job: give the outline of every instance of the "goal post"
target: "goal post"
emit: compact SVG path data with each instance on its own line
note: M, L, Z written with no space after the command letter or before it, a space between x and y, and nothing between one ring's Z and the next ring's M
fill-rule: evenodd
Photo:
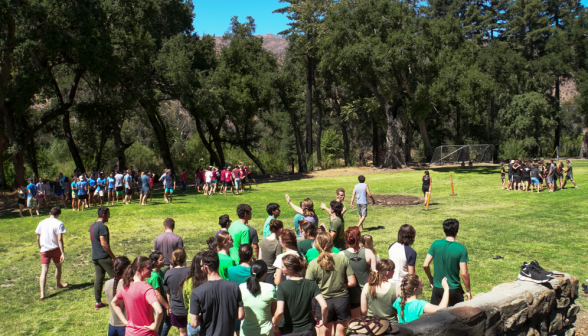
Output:
M557 146L553 156L555 158L559 161L561 159L573 159L588 158L588 147L573 147Z
M441 166L445 164L457 164L463 162L467 163L470 161L473 163L486 163L493 164L494 146L490 144L476 144L474 145L445 145L437 147L434 152L430 165L434 165Z

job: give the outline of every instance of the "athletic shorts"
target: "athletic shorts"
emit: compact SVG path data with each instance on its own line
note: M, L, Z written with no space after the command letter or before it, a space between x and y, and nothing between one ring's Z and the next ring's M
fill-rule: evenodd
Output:
M505 178L505 174L501 174L501 179L504 180Z
M173 188L165 188L165 191L163 192L168 193L173 193L174 189L173 191Z
M90 188L89 190L89 194L93 194L96 190L95 188Z
M78 196L80 200L86 200L88 199L88 195L86 194L84 195L80 195Z
M124 191L124 187L122 186L118 186L120 187L116 187L115 190L115 191L119 192L123 192Z
M340 297L325 299L328 307L328 314L327 318L323 320L323 323L338 322L344 322L350 319L351 317L350 299L348 294ZM312 299L312 310L315 311L315 318L320 321L322 318L320 306L316 300L317 299Z
M103 197L104 195L104 191L102 190L98 190L95 192L99 195L97 196Z
M216 184L217 182L216 178L215 180L214 178L212 181L213 184Z
M133 190L129 188L126 188L125 190L125 194L127 195L131 195L133 194Z
M429 191L429 186L427 185L423 185L422 188L422 192L424 193Z
M195 183L198 184L202 183L201 182L201 179L195 179Z
M509 181L514 182L514 175L509 175Z
M73 199L77 199L78 197L78 195L76 191L72 191L72 197Z
M56 264L60 263L61 252L62 251L58 248L49 251L41 252L40 251L41 259L41 264L45 265L46 264L50 264L51 260Z
M225 181L224 184L225 187L232 187L232 181Z
M358 212L360 217L367 217L367 204L357 204Z
M208 187L212 187L213 183L214 182L206 182L206 186Z
M530 177L528 176L523 176L522 179L522 181L526 182L530 181Z
M44 195L39 194L38 196L37 194L37 198L42 199L44 198Z
M115 189L116 188L108 188L108 193L114 193Z
M537 185L539 184L539 180L537 178L533 177L531 179L533 185Z
M460 287L458 288L449 290L449 308L460 302L464 301L464 290ZM435 305L439 305L443 296L444 290L441 288L433 287L430 303Z
M140 190L141 195L147 196L150 190L148 189L143 188L143 189Z
M553 175L551 176L547 176L547 182L548 184L552 184L554 183L554 179Z
M172 312L170 316L171 324L173 326L179 328L186 328L187 326L188 321L187 320L187 316L177 316Z
M521 181L521 176L519 175L514 175L514 182L516 183L520 183Z
M27 204L27 202L25 198L20 198L19 196L18 200L18 204L23 204L21 205L26 206Z
M46 191L45 196L50 197L51 197L51 192L47 192Z
M61 191L55 191L54 196L57 197L61 197L65 194L62 193L64 192L60 190Z
M565 180L568 181L566 180L574 181L573 178L573 176L571 175L566 175L566 176Z
M36 207L37 203L37 200L32 197L28 197L27 200L27 207L32 208Z

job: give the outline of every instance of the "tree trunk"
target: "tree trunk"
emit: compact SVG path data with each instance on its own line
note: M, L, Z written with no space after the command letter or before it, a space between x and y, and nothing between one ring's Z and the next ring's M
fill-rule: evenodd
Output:
M321 102L317 100L316 104L317 108L317 126L316 145L317 165L320 166L322 161L321 148L322 126L322 107Z
M278 93L286 111L287 111L289 115L291 120L291 124L295 139L297 159L298 159L298 172L303 173L307 172L306 158L304 152L304 145L303 140L294 110L292 109L288 99L285 95L282 90L278 89Z
M96 167L100 170L103 170L102 163L102 155L104 147L108 139L108 136L113 132L103 132L102 130L101 134L99 148L97 152L96 151L95 162Z
M461 116L459 102L456 106L456 116L455 125L456 135L455 139L456 145L462 145L461 128L460 126L461 122Z
M157 107L150 103L143 101L140 102L146 113L149 121L152 126L158 142L159 152L164 164L167 169L171 169L173 175L178 171L176 171L170 151L170 149L167 137L165 125L158 112Z
M212 161L218 165L221 163L219 158L213 148L211 142L209 142L203 130L201 121L193 112L192 114L193 118L195 119L197 131L202 142L204 146L207 150L209 153L210 157L210 161Z
M373 165L375 166L379 166L380 164L380 159L379 140L378 129L376 120L373 116L371 119L372 129L372 157Z
M66 111L62 118L62 122L63 130L66 142L70 151L72 158L77 169L79 169L83 172L86 172L82 158L76 145L71 131L70 120L70 116L69 111Z
M560 107L560 76L556 77L555 85L556 113L556 119L555 117L556 123L555 130L554 145L554 149L560 146L561 128Z
M124 171L128 168L127 165L125 151L132 145L134 141L128 144L124 143L122 139L121 132L124 120L117 122L113 123L113 136L115 151L117 158L117 164L120 171Z
M342 133L344 148L344 158L345 166L349 166L350 164L350 156L349 158L350 151L349 140L349 136L346 123L343 118L341 113L341 109L337 99L333 99L333 104L335 108L341 129Z
M406 123L404 133L406 138L405 139L403 149L405 157L405 162L407 162L408 163L412 161L411 150L412 141L414 130L409 120L407 120Z
M396 169L405 167L406 165L402 151L401 144L401 138L402 124L398 115L398 110L403 102L399 99L392 105L386 102L383 107L387 118L386 141L386 153L384 163L385 166Z
M221 164L217 166L222 169L224 166L225 168L226 161L225 163L224 153L221 140L220 133L222 122L219 122L219 126L218 127L214 127L214 126L210 120L206 120L206 124L209 131L209 133L212 137L212 141L218 154L218 163L220 163Z
M6 177L4 167L4 149L6 141L4 136L0 133L0 188L5 189L7 186Z
M309 53L306 56L306 63L307 68L306 75L306 153L308 158L310 159L312 155L313 150L312 145L312 80L313 82L312 73L312 59Z
M418 121L419 131L421 135L421 137L423 141L425 156L427 160L429 162L432 156L432 150L427 130L425 118L419 118Z
M34 183L37 183L39 178L39 174L37 156L35 140L28 143L26 154L28 163L33 171L34 177Z
M266 177L268 176L268 173L266 169L258 158L254 155L253 154L246 145L241 145L240 147L251 160L255 163L262 173L263 176Z

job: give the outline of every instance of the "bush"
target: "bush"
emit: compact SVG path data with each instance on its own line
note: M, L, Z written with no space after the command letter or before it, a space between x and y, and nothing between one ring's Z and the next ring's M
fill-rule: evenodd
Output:
M500 145L500 154L498 158L504 161L512 159L522 159L528 156L524 148L524 142L521 140L511 139L504 142Z

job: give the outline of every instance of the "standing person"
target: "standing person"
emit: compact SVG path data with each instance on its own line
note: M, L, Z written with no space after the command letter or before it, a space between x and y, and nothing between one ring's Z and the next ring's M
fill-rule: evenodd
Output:
M568 180L572 182L577 190L579 188L573 178L573 169L572 164L570 159L566 160L567 164L567 167L564 172L566 173L566 176L564 182L562 186L562 190L564 188Z
M279 216L281 211L280 212L279 204L275 203L271 203L266 206L266 211L268 214L268 216L265 222L263 230L263 236L266 237L270 235L271 234L269 226L270 221L272 220L276 220Z
M252 217L252 210L250 206L246 204L240 204L237 208L237 214L239 219L231 224L228 231L234 241L233 246L230 251L230 255L233 260L238 264L239 263L238 252L239 246L242 244L248 244L250 238L249 236L250 232L248 222Z
M187 336L188 311L184 304L182 292L182 283L188 273L188 269L186 266L186 254L183 248L173 250L172 257L172 262L173 268L169 270L165 273L163 285L167 295L167 302L169 302L170 308L171 325L179 329L180 336Z
M203 271L207 276L207 282L194 289L191 295L190 304L190 323L192 328L201 327L200 335L215 336L227 336L233 334L236 320L243 320L244 316L243 304L240 291L237 285L222 278L218 273L219 263L219 257L214 251L208 250L202 252L201 256L202 260L201 267Z
M163 319L158 331L158 336L167 336L171 327L171 320L169 313L170 308L165 291L163 287L164 275L161 269L164 265L164 258L161 252L155 251L150 254L149 258L152 263L152 269L150 277L146 279L147 283L151 285L155 291L157 297L159 302L163 309Z
M115 195L115 183L114 172L111 172L106 180L107 182L107 198L107 204L109 201L113 205L114 205Z
M542 161L541 163L540 161L538 169L540 170L539 177L539 181L540 185L539 186L539 190L543 190L544 186L544 183L546 179L545 171L545 167Z
M554 192L555 186L555 176L556 168L554 164L553 165L553 160L550 160L550 161L547 166L547 183L549 190L549 192Z
M514 184L514 170L513 168L514 160L510 160L507 167L508 169L508 179L509 177L508 183L507 190L513 190Z
M397 289L397 287L391 280L395 271L395 265L390 259L383 259L377 262L376 269L370 273L367 283L363 288L361 295L361 314L364 316L373 316L387 319L393 325L398 324L396 309L390 303L395 301L400 293Z
M397 298L393 305L393 306L398 312L398 323L407 323L416 320L424 313L434 313L443 308L447 308L450 297L450 291L447 278L443 278L441 282L443 289L443 294L442 298L438 304L429 303L425 301L417 299L418 295L422 294L423 288L423 284L420 278L416 274L412 274L405 277L401 286L401 296Z
M267 275L268 268L266 264L263 260L256 260L249 268L250 275L245 282L240 284L239 287L243 302L245 316L241 326L241 334L244 336L251 336L264 335L273 336L274 332L272 325L272 313L276 308L276 290L273 285L264 282Z
M38 204L37 206L40 210L40 208L45 202L45 190L44 183L42 178L40 178L39 177L38 182L36 185L37 190L37 194Z
M401 282L405 276L411 274L415 274L415 269L417 254L415 250L410 246L415 243L416 231L410 224L404 224L399 229L397 237L397 241L390 245L388 251L388 256L395 266L393 276L391 280L397 287L399 293Z
M213 189L213 169L210 165L206 170L205 175L204 173L205 179L205 184L206 182L205 190L205 194L209 196L211 196Z
M258 186L258 185L254 178L252 176L251 172L248 168L247 166L242 163L241 164L241 168L244 173L245 179L251 190L251 185L249 181L250 180L252 180L255 184L257 188Z
M523 162L521 169L522 181L522 186L524 191L528 191L530 183L530 173L531 169L528 162L527 163Z
M96 179L95 173L91 173L90 177L87 179L88 185L88 202L87 200L88 207L93 204L95 207L96 203L95 198L94 192L95 194L97 184Z
M250 244L244 244L239 247L239 254L240 264L235 266L228 267L228 280L238 285L238 286L246 282L250 277L251 268L253 256L253 250ZM241 325L241 321L237 320L235 327L235 332L237 336L240 334Z
M521 180L520 171L520 167L519 160L515 160L514 164L512 165L513 173L513 189L511 190L520 190L520 184Z
M152 267L150 259L141 255L135 259L131 265L126 270L123 277L123 286L122 290L117 292L115 297L112 302L112 306L119 318L126 327L125 330L126 335L156 336L158 329L163 317L163 310L158 300L154 288L143 280L150 276ZM123 302L127 313L128 319L123 312L121 306ZM152 313L155 312L155 319Z
M68 177L63 175L64 174L60 172L59 178L60 178L61 185L63 190L64 200L66 205L64 208L68 207L67 206L68 199L72 198L71 197L71 186Z
M334 246L340 250L345 249L345 244L344 237L345 227L342 215L343 206L340 202L336 201L331 201L330 206L331 210L330 221L330 228L327 230L326 226L321 222L321 226L325 232L329 232L334 242Z
M230 170L230 166L228 164L225 169L221 174L221 176L224 176L224 194L226 198L226 196L227 188L231 187L231 191L235 196L235 191L233 188L233 178L232 174Z
M96 192L95 192L99 200L100 206L104 205L103 204L104 195L106 192L106 188L107 182L103 172L99 172L98 178L96 182L97 187L96 188ZM96 207L96 202L95 205Z
M270 230L271 234L267 237L263 237L260 242L260 252L259 259L263 260L268 266L267 276L264 282L274 284L274 276L276 272L276 267L273 265L278 255L282 254L282 246L279 241L279 237L283 229L283 223L278 220L272 220L270 223Z
M172 255L174 250L180 249L184 249L184 246L182 238L174 233L175 225L175 221L170 218L166 218L163 223L164 232L156 237L152 251L153 252L158 251L162 253L164 258L164 263L165 267L161 270L165 273L172 265Z
M311 199L307 198L300 203L300 207L294 204L291 200L288 194L286 194L285 198L288 204L293 210L297 212L297 214L294 218L294 224L295 228L298 227L297 235L299 236L299 222L302 220L306 220L315 224L318 225L318 218L314 210L314 205Z
M212 192L215 193L216 193L217 187L218 179L220 175L218 172L218 168L213 166L211 169L212 175Z
M129 170L127 170L124 179L125 198L124 200L125 204L130 204L132 203L133 193L133 178Z
M199 286L207 281L207 276L203 271L201 267L201 253L198 253L193 257L192 262L185 277L180 285L182 289L182 293L184 305L189 313L190 311L190 301L192 292ZM199 334L200 328L192 328L188 314L187 332L188 336L198 336Z
M501 189L505 190L505 174L506 176L505 163L503 162L501 162L501 168L500 172L501 176Z
M64 196L64 191L62 183L59 177L60 176L57 176L53 185L53 193L56 199L56 206L59 206L60 199L63 206L63 208L68 208L67 207Z
M360 235L359 228L355 227L346 228L344 235L345 241L349 248L340 252L340 254L345 256L348 260L355 276L357 285L348 289L350 300L351 316L352 318L361 316L361 295L363 288L367 282L372 270L375 271L377 262L376 257L371 250L360 247Z
M198 168L195 174L194 173L195 183L195 189L196 193L200 192L201 176L201 168Z
M29 183L26 188L27 190L27 206L31 215L31 217L33 217L32 210L34 209L38 217L40 215L37 200L37 188L35 184L34 185L33 180L32 178L28 178Z
M96 302L95 307L96 310L106 306L106 304L101 302L101 297L105 274L107 273L112 278L114 277L113 264L115 256L110 247L110 237L109 230L106 224L109 220L110 216L110 211L107 207L103 206L98 209L98 220L91 225L89 230L92 248L92 258L95 269L95 276L94 293Z
M345 189L343 188L337 188L336 191L336 200L341 203L343 204L343 203L345 199ZM322 203L321 205L321 209L329 213L330 215L331 211L329 207L326 207L325 203ZM348 210L344 207L342 213L343 214Z
M132 186L133 190L138 194L136 196L140 199L141 184L141 180L140 180L143 175L143 172L140 170L138 170L137 174L132 176L133 180L133 184Z
M425 171L424 174L424 176L422 178L422 191L425 198L426 198L426 194L429 192L432 181L429 174L429 171ZM358 205L358 210L359 208L359 203Z
M323 320L323 326L318 328L318 332L319 336L328 335L333 327L335 331L334 336L345 336L346 329L348 320L351 318L350 303L350 298L348 293L348 289L356 286L357 282L353 270L350 265L348 260L344 255L328 252L333 248L333 244L330 234L319 233L315 242L315 246L320 253L319 257L309 263L305 278L316 282L328 306L328 313L326 317L319 313L319 309L316 301L313 302L315 314L315 319L319 320Z
M145 172L147 173L142 173L141 179L140 194L140 205L145 206L147 205L147 198L149 193L151 189L151 180L149 176L150 172Z
M286 276L282 275L282 260L286 255L293 254L301 258L305 258L300 252L298 248L297 243L296 236L292 230L283 230L280 234L280 243L284 251L282 254L278 254L273 264L275 268L274 284L278 285L284 280L286 280Z
M374 247L373 237L370 235L366 234L361 236L360 242L360 246L366 249L368 249L372 251L372 252L375 256L377 261L381 260L380 259L380 258L376 251Z
M460 273L466 289L465 300L471 300L470 278L467 266L469 259L466 247L461 244L456 242L456 237L459 230L459 222L455 219L448 219L443 222L443 229L447 238L434 241L431 246L423 264L423 268L429 279L430 283L433 287L431 298L431 303L435 305L439 304L444 294L444 288L442 285L442 279L447 278L449 289L449 306L453 306L458 303L464 301L464 292L461 285L460 278ZM431 275L430 266L431 261L434 261L434 277Z
M559 162L559 163L556 170L557 172L557 176L559 183L559 188L562 189L563 189L563 181L564 169L563 162Z
M215 235L215 239L217 237L220 232L228 232L231 222L230 218L228 214L226 214L219 217L219 224L221 228Z
M367 216L367 206L368 202L367 197L369 196L371 199L373 204L375 204L375 200L371 193L367 184L365 184L365 178L362 174L358 178L359 183L354 188L350 205L353 210L353 201L357 195L357 204L359 216L358 228L359 227L361 232L363 230L363 224Z
M328 306L319 287L315 281L306 279L301 276L306 266L303 260L294 255L288 255L283 260L282 272L290 278L279 284L276 291L277 306L272 321L274 328L274 332L283 335L310 336L316 335L315 326L320 330L324 328L327 316L329 316ZM315 318L312 313L314 309L315 315L322 318Z
M47 211L49 209L47 208L51 205L52 199L52 189L53 189L50 184L50 182L48 179L44 181L45 201L45 207ZM56 205L57 206L58 206L57 202Z
M124 194L124 177L121 173L121 171L117 171L117 173L114 177L115 181L115 189L117 204L119 201L119 197Z
M216 238L216 244L218 252L219 262L219 267L218 272L221 277L226 280L229 280L228 273L228 269L232 266L236 266L237 262L230 256L231 252L231 248L234 246L234 241L230 234L226 232L220 232Z
M185 193L187 185L187 169L184 168L181 175L182 179L182 193Z
M150 202L152 202L153 191L154 183L154 174L150 172L149 171L150 184L149 195L150 193Z
M259 245L259 239L258 235L257 230L247 223L246 224L249 229L249 240L248 244L252 247L254 254L255 259L259 259L260 252Z
M232 171L231 173L233 181L234 181L236 193L238 196L241 186L241 172L237 165Z
M535 185L537 189L537 193L539 193L540 192L539 171L536 164L535 166L532 166L530 174L531 186L531 192L533 192L533 188Z
M40 298L45 300L45 287L49 264L53 260L56 268L55 275L57 288L63 288L69 285L66 283L61 283L62 267L61 267L64 260L64 250L63 235L66 231L63 222L59 221L58 218L61 213L61 209L58 207L53 207L50 211L50 218L44 220L39 223L35 231L37 235L37 242L41 257L42 272L39 279L40 287Z
M314 241L316 237L317 233L317 226L313 223L305 221L301 226L301 230L304 237L304 239L298 242L298 248L304 257L308 251L314 247Z
M120 256L115 259L114 266L114 278L107 281L104 286L104 293L107 299L107 303L109 307L110 313L109 321L108 336L125 336L125 326L118 316L114 309L112 302L117 293L123 290L123 281L121 281L127 268L131 265L130 260L124 256ZM120 305L123 315L127 318L126 310L123 302Z
M16 189L18 196L19 213L20 217L24 217L22 213L22 212L27 205L27 195L28 191L24 185L21 185L20 187ZM30 209L29 210L31 217L33 217L32 212Z
M166 169L160 178L159 181L164 181L164 199L166 203L168 203L172 204L173 198L173 193L176 187L175 176L172 174L171 169ZM168 195L169 197L169 202L168 199Z
M89 184L86 177L85 172L81 177L77 184L78 190L78 212L79 210L80 204L83 212L88 206L88 202Z
M79 211L78 187L77 183L79 179L75 176L72 177L72 182L70 186L72 191L71 193L72 203L72 210L75 211ZM77 207L78 209L75 208Z

